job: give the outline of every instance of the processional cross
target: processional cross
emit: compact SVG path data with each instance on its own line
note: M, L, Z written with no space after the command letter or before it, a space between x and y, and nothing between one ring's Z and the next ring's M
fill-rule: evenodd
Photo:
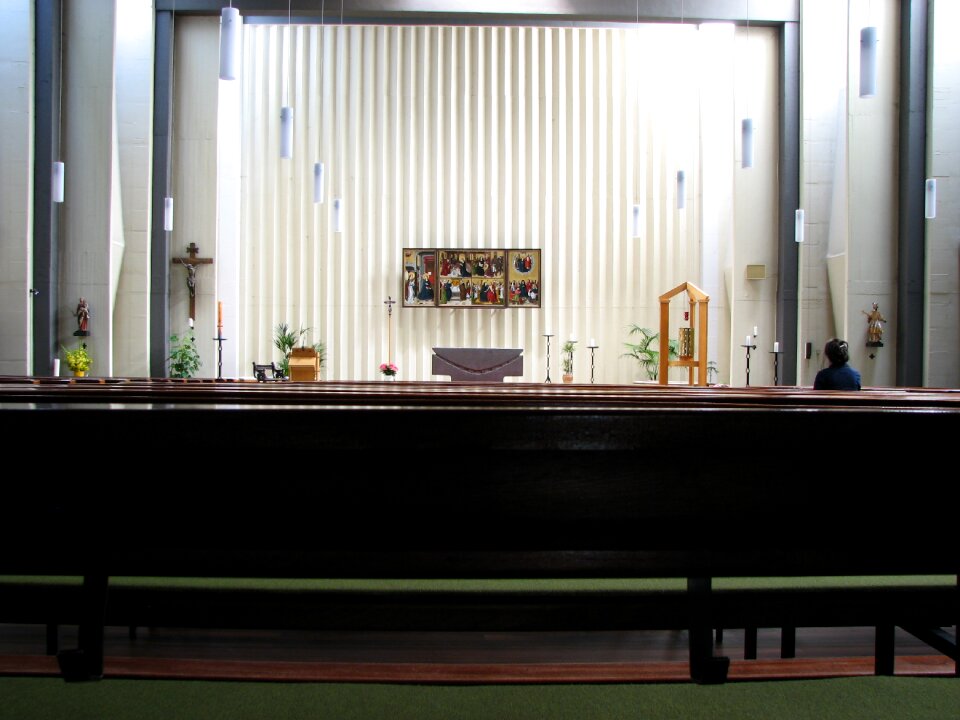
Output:
M392 305L396 303L389 295L388 298L384 303L387 307L388 311L388 363L392 363L392 339L391 335L392 319Z
M195 243L191 242L187 247L188 257L178 257L172 259L172 264L181 264L187 269L187 282L190 301L189 316L192 320L196 318L195 308L196 292L196 272L198 264L212 264L214 259L198 257L199 248Z

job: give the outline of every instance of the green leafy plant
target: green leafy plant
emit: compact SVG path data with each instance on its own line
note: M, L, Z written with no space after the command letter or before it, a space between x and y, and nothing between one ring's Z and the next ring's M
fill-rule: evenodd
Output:
M67 364L70 370L74 372L81 372L86 373L92 365L92 357L88 354L86 343L81 343L76 349L68 350L65 347L61 346L65 354Z
M561 349L561 365L562 369L565 374L571 374L573 371L573 354L575 350L576 341L568 340L563 345Z
M289 360L292 350L299 344L304 347L303 339L312 329L301 327L295 331L286 323L279 323L275 329L274 342L275 347L281 352L282 358L280 365L284 377L289 377ZM310 345L318 354L319 366L323 366L325 359L325 347L323 342L317 342Z
M642 327L636 324L632 324L629 329L629 335L640 335L640 341L636 343L625 342L624 344L628 351L621 357L631 357L637 361L646 373L649 380L657 380L659 375L660 352L659 345L659 333L655 333L651 329ZM673 360L677 359L679 349L677 340L668 340L668 359ZM654 342L658 347L654 349Z
M192 378L200 368L201 362L197 349L194 335L192 330L189 335L182 338L175 334L170 336L171 350L168 359L170 363L169 374L171 378Z

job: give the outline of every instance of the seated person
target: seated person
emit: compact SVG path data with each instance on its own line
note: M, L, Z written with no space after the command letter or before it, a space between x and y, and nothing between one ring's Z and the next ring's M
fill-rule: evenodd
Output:
M861 377L859 372L848 364L849 360L849 350L847 342L834 337L825 344L824 352L830 363L829 367L821 369L816 375L813 388L817 390L861 390Z

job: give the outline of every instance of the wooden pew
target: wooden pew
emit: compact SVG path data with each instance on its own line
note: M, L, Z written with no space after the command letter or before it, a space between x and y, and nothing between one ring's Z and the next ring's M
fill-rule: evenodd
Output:
M414 599L405 591L364 594L313 593L304 614L324 610L330 626L418 628L599 628L686 627L690 632L690 676L698 682L723 681L728 660L713 656L712 629L832 618L853 624L908 625L925 633L956 622L957 587L930 595L915 587L872 606L847 590L825 595L783 593L778 605L762 594L715 592L715 577L957 575L951 477L926 472L905 480L882 451L907 437L923 458L949 446L960 428L960 394L950 391L877 390L858 393L817 393L799 388L697 388L435 383L343 383L169 382L135 378L84 382L45 379L37 382L0 382L0 410L10 447L48 445L65 460L39 483L19 484L7 493L13 515L0 531L5 546L19 549L0 560L0 573L83 575L80 648L60 655L64 675L96 678L102 671L102 629L107 617L108 578L117 576L267 578L679 579L684 588L666 602L647 592L567 594L447 593ZM111 459L113 455L169 459L160 481ZM271 622L254 603L236 617ZM289 596L270 610L278 623L290 607ZM201 604L177 610L182 621L201 613ZM844 462L834 455L838 438L851 451Z

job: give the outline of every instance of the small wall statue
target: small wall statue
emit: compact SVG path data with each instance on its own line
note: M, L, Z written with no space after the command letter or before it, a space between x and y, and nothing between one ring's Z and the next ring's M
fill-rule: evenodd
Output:
M885 318L883 317L878 308L878 303L873 303L871 312L861 311L867 316L868 330L868 338L867 347L883 347L882 338L883 330L882 323L886 322Z
M89 329L90 311L89 306L85 298L81 297L74 314L77 318L78 328L73 334L76 336L89 336Z

